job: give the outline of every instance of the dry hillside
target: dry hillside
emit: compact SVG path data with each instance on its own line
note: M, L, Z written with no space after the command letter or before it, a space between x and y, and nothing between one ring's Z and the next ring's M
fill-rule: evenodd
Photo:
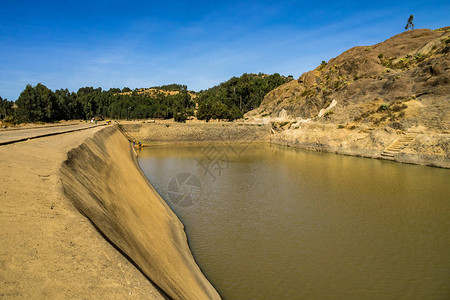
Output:
M121 95L130 95L134 92L138 94L143 94L150 97L157 97L159 93L165 96L176 95L180 93L179 91L171 90L167 90L152 88L141 88L134 91L133 91L118 93ZM196 93L194 92L189 91L188 93L192 98L196 98Z
M436 30L422 29L407 31L397 35L385 41L372 46L360 46L352 48L326 63L324 62L314 70L304 73L299 78L281 86L267 94L259 108L246 114L247 120L272 121L277 120L291 121L287 127L303 120L327 124L334 124L340 128L355 129L373 129L388 127L398 130L407 131L419 129L424 130L449 131L450 69L450 26Z

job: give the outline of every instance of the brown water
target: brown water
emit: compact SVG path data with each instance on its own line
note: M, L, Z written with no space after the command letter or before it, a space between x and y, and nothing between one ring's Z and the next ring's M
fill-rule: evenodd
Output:
M450 170L298 150L273 145L233 146L157 146L145 149L140 153L139 162L147 177L184 223L193 254L204 273L225 299L450 299Z

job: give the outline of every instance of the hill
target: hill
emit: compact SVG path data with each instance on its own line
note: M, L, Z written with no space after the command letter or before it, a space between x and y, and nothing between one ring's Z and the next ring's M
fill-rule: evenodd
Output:
M247 122L272 122L274 133L281 133L272 139L285 143L296 143L301 147L357 155L376 157L387 147L402 135L411 133L422 134L431 132L445 135L440 137L432 136L432 142L425 152L429 155L439 152L448 160L450 144L448 137L450 122L449 114L450 94L450 26L436 30L422 29L407 31L372 46L360 46L349 49L337 57L321 64L314 70L302 74L299 78L280 86L267 94L259 107L245 115ZM370 133L367 150L352 138L365 139L359 135ZM323 133L323 137L319 139L317 131ZM421 137L415 139L418 144Z
M311 119L316 121L338 123L350 127L365 125L375 127L390 126L394 128L408 129L414 126L423 125L431 129L448 130L448 123L444 121L450 93L450 27L432 31L423 29L409 31L399 34L381 43L371 46L360 46L352 48L326 63L324 62L314 70L302 74L298 80L289 82L268 93L262 102L260 107L247 115L247 117L256 116L285 117ZM333 106L325 117L320 111L329 107Z
M199 93L197 100L199 106L197 114L197 118L206 120L215 119L223 119L232 120L242 118L243 114L259 106L261 102L270 91L287 82L293 80L292 76L284 76L277 73L270 75L261 73L257 74L252 73L250 74L244 73L241 77L233 77L227 81Z
M185 85L175 84L171 84L169 85L158 86L147 88L143 88L135 89L133 92L132 90L119 92L118 95L131 95L134 93L152 98L157 98L159 94L160 95L168 96L181 94L179 93L183 92L187 92L191 98L196 98L197 94L193 91L189 91L187 90L187 86Z

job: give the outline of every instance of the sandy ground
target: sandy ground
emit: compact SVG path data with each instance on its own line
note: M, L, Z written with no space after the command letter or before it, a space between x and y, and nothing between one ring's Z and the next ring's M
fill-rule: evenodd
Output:
M102 127L26 141L0 147L0 298L15 299L61 299L65 298L86 299L119 299L132 298L163 299L146 277L104 239L84 216L80 214L63 194L59 178L59 171L61 164L66 158L67 152L98 131Z
M81 124L87 124L91 122L84 120L63 120L56 123L45 123L41 122L35 123L25 123L14 125L0 121L0 131L8 130L18 130L27 129L55 127L61 126L65 126Z
M54 135L67 132L90 128L91 127L98 126L100 125L94 125L90 123L77 123L79 124L70 125L48 126L45 127L23 128L19 130L4 130L0 131L0 145L6 144L14 142L21 141L38 137L42 137L48 135Z

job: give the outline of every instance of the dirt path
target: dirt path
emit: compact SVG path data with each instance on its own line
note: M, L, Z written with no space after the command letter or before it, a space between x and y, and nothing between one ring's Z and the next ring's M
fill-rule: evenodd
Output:
M102 127L37 139L8 145L0 146L0 298L15 299L60 299L64 298L117 299L130 298L163 299L155 287L126 259L118 252L100 235L86 218L79 213L62 193L59 178L59 169L69 150L77 146L85 139L91 136Z
M79 123L81 124L70 125L52 126L36 128L32 128L12 130L6 130L0 131L0 145L4 145L36 138L41 137L61 134L64 133L82 130L97 126L89 123Z

